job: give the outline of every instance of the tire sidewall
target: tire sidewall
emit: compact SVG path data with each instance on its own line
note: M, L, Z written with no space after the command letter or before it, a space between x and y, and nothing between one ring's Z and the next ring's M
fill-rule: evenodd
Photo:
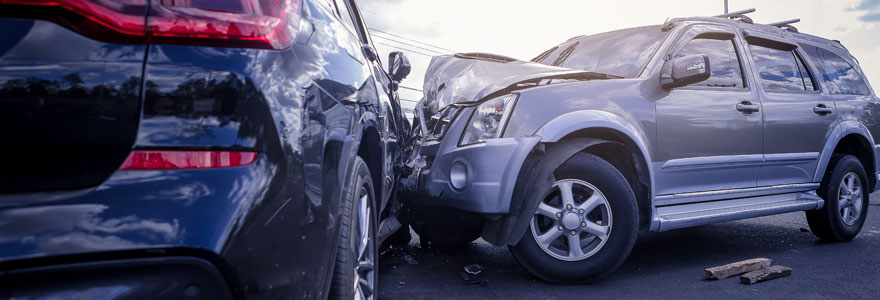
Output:
M848 155L840 158L834 166L828 181L823 186L822 194L825 200L824 215L828 218L830 229L835 237L840 240L850 240L856 237L862 227L867 216L868 205L870 196L867 175L860 161L852 156ZM855 173L858 177L862 186L862 210L856 223L852 225L848 225L844 223L839 212L839 190L844 176L850 172Z
M365 186L367 190L371 215L370 220L371 225L370 238L374 242L372 251L376 254L374 264L373 279L376 284L374 294L378 291L378 248L376 244L377 238L377 214L375 200L375 191L370 173L366 164L361 158L357 156L352 171L346 181L344 203L340 203L340 216L347 219L349 226L340 225L340 250L345 252L337 254L334 280L329 299L351 299L354 295L351 285L355 275L353 271L358 264L358 251L357 247L359 222L358 217L358 206L360 187ZM346 255L342 262L341 255Z
M588 258L577 261L562 261L547 254L539 245L533 236L530 228L526 231L519 243L511 248L515 258L531 272L540 278L551 282L568 283L578 283L592 281L606 275L621 265L631 250L638 232L638 212L635 197L625 178L609 163L596 156L579 152L554 171L555 180L575 179L587 182L595 186L608 199L613 219L609 239L598 252ZM530 201L541 201L551 190L553 186L548 186L540 199L533 199Z

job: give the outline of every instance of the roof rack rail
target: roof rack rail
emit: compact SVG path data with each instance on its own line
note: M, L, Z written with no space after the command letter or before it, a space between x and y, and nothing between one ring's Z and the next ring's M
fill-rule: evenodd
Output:
M753 20L745 15L756 11L757 10L753 8L749 8L751 9L742 10L714 16L714 17L721 18L725 18L737 20L741 21L745 23L754 24Z
M713 17L722 18L726 18L738 16L747 14L755 12L756 10L755 8L751 8L745 10L737 11L715 16Z
M766 24L767 25L777 27L784 30L795 33L799 32L797 28L791 25L791 24L800 22L800 19L793 19L789 20L777 22Z

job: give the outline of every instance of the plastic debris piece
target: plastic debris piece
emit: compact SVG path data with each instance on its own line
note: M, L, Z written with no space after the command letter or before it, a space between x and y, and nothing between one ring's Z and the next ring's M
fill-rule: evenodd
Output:
M415 260L412 256L407 254L408 255L403 255L402 258L405 261L409 264L412 265L417 265L419 264L417 260Z
M479 285L484 287L488 285L489 281L487 280L475 278L477 277L466 272L459 272L459 276L464 280L464 284L467 285Z
M472 275L477 275L483 271L484 269L483 267L477 264L472 264L464 267L464 271Z

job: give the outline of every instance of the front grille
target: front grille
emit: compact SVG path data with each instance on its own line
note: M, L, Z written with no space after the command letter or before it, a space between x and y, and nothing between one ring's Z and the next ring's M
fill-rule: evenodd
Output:
M427 140L441 140L452 123L457 117L460 111L460 107L453 105L449 105L437 113L426 120L426 124L428 131Z

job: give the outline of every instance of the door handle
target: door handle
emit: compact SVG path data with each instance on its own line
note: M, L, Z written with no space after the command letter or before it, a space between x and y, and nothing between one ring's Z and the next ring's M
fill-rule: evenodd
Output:
M818 106L813 107L813 112L820 115L820 116L824 116L833 113L833 109L831 108L825 106L827 105L821 104L816 105Z
M760 111L759 105L753 104L750 101L744 100L742 101L736 105L736 109L745 115L750 115L756 112Z

